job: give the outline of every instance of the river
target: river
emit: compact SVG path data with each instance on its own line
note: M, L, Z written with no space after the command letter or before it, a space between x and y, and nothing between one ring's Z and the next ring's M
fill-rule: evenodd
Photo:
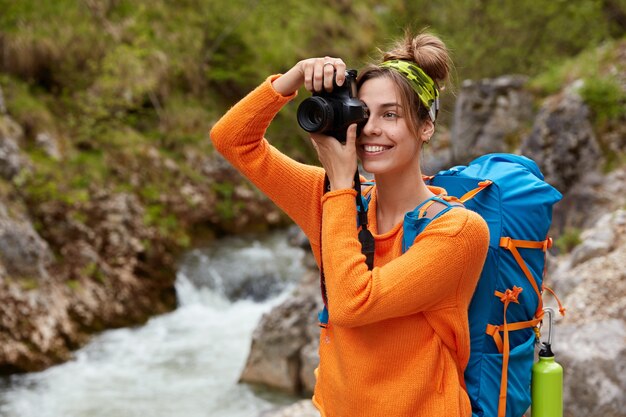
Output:
M14 376L0 383L0 417L254 417L263 411L295 399L236 383L249 351L251 335L262 314L281 301L304 271L302 250L288 245L283 232L259 238L252 237L224 239L211 246L190 251L181 259L176 282L178 306L173 312L152 318L144 326L107 331L93 338L89 344L76 352L73 360L41 372Z

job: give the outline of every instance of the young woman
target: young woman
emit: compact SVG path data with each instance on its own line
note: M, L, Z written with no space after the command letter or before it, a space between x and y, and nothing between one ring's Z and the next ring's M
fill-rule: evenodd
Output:
M439 84L447 80L449 59L444 43L439 38L425 33L414 36L407 36L385 55L380 64L367 66L358 77L358 97L369 107L369 117L358 137L356 125L348 127L346 144L322 134L312 134L311 138L324 168L301 164L282 154L264 139L266 129L275 115L303 85L310 91L332 90L334 72L337 84L342 86L346 65L341 59L328 57L307 59L299 62L283 75L272 76L232 108L212 129L211 136L215 148L288 214L308 236L318 264L323 266L329 321L321 330L317 380L313 401L323 417L417 417L471 416L470 401L464 389L463 374L469 355L468 307L488 249L488 230L484 221L476 214L460 206L447 210L447 204L430 199L445 194L445 190L425 185L421 176L420 157L424 143L428 143L434 131ZM365 170L376 176L368 212L369 227L375 240L373 268L369 269L358 238L356 196L353 181L359 158ZM433 201L421 214L432 219L406 252L402 254L403 222L405 214L426 201ZM324 193L325 173L331 189Z

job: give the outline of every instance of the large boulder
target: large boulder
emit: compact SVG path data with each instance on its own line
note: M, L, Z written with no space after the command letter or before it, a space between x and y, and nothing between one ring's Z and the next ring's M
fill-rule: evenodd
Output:
M517 146L519 138L533 119L532 96L524 87L528 78L521 76L504 76L494 79L485 79L477 81L467 80L463 82L455 105L451 136L453 162L457 164L466 164L473 159L486 153L499 152L510 152Z
M317 354L319 343L319 329L317 325L316 312L322 307L319 292L318 275L312 271L305 276L292 296L263 316L253 335L251 350L244 369L240 378L242 382L264 385L293 394L312 393L315 381L313 373L320 359Z

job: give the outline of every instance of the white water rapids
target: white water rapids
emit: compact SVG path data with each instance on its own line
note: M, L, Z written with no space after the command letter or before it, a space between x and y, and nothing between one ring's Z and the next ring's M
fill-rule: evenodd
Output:
M93 338L87 346L76 352L73 360L38 373L15 376L0 384L0 417L255 417L262 411L294 400L258 390L237 382L249 350L252 331L263 314L279 301L304 271L302 264L304 252L287 244L284 234L274 234L261 240L247 239L226 239L211 247L192 251L181 261L176 284L179 305L176 311L150 319L144 326L107 331Z

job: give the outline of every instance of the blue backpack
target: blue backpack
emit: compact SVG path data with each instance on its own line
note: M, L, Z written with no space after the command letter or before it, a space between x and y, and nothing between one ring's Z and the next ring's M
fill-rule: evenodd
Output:
M487 258L469 308L469 319L471 342L470 358L465 373L466 388L471 401L473 417L521 417L531 404L530 387L535 342L538 336L538 326L543 318L542 285L545 263L545 254L552 242L547 236L552 218L552 207L563 197L557 190L547 183L536 164L526 157L508 154L488 154L474 160L467 166L457 166L427 178L427 184L444 188L450 196L455 196L469 209L481 215L488 224L490 240ZM415 225L416 211L406 215L403 224L407 249L423 227Z
M543 289L551 290L543 285L546 252L551 246L552 240L547 237L552 218L552 208L563 196L546 182L537 165L530 158L509 154L488 154L474 160L467 166L457 166L424 179L427 184L444 188L448 195L433 197L405 215L403 226L403 253L410 248L418 235L433 220L456 206L449 197L455 197L469 209L481 215L489 227L490 239L487 257L468 311L471 342L470 356L464 376L467 391L471 401L473 417L521 417L531 404L530 386L535 344L539 336L539 328L544 314L542 298ZM369 269L373 264L373 239L367 229L367 209L371 189L357 196L359 238ZM436 201L446 205L444 209L431 218L425 216L428 206ZM324 327L329 320L326 306L319 314L320 326ZM322 270L322 295L326 294ZM360 180L357 173L355 184Z

